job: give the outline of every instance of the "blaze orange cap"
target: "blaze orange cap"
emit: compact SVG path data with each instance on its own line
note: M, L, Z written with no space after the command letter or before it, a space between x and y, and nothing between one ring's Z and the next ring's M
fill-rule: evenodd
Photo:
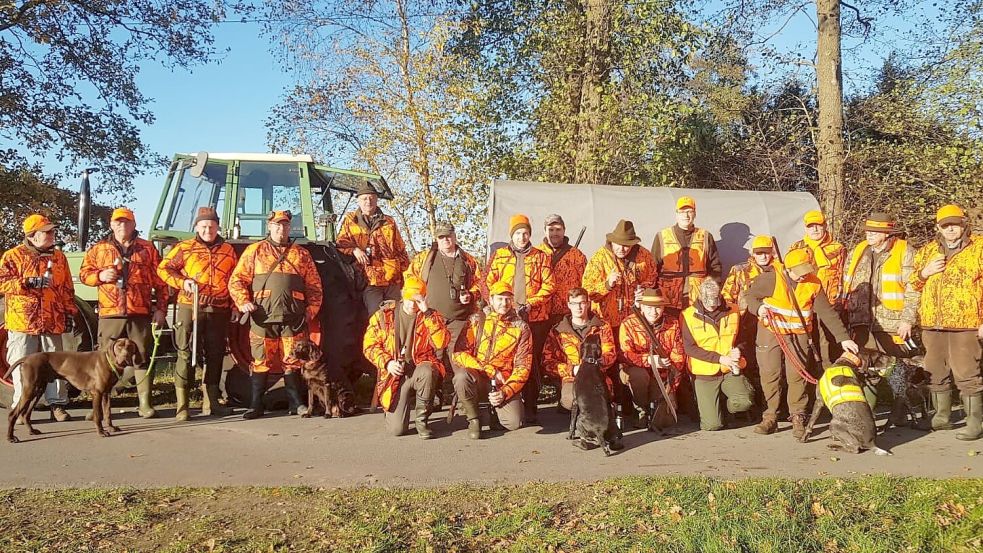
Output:
M823 213L819 210L809 210L804 216L803 221L806 226L814 224L820 224L822 225L826 224L826 219Z
M529 218L525 215L521 214L517 214L510 217L509 224L510 231L509 232L509 236L515 233L515 231L522 227L526 228L531 233L531 226Z
M948 224L964 224L966 217L965 213L959 206L952 204L941 207L937 212L936 221L939 225Z
M786 256L784 260L786 266L790 273L797 277L800 277L815 271L815 267L812 265L809 250L804 248L790 251Z
M499 280L491 285L489 288L489 295L513 295L513 289L511 284L505 281Z
M765 235L759 235L754 238L752 242L752 252L759 253L759 251L771 253L773 251L774 243L771 236Z
M292 221L292 213L288 210L275 210L270 213L268 220L270 222L278 223L288 221L286 222Z
M32 214L25 219L23 223L23 230L25 235L30 235L38 231L46 232L51 230L55 227L46 216L39 214Z
M120 207L115 209L112 213L111 217L111 221L122 219L129 220L135 222L135 217L133 212L131 209L124 207Z
M695 199L689 196L682 196L677 200L676 205L676 212L686 208L696 209L696 204Z
M405 279L402 289L402 298L405 300L413 300L419 296L421 297L425 297L427 292L427 287L425 282L417 277L413 276L410 276Z

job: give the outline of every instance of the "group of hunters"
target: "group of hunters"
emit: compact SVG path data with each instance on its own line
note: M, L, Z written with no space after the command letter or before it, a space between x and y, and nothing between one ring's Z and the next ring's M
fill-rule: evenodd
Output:
M695 401L702 431L724 428L724 406L731 415L750 411L757 395L764 411L755 433L776 432L783 388L795 438L805 433L809 369L814 361L826 367L863 346L900 359L914 356L913 337L920 334L935 415L923 424L934 430L949 430L953 384L961 395L966 423L957 438L973 441L983 435L983 378L980 367L983 332L983 237L973 235L965 211L953 204L937 210L937 238L917 250L902 237L892 216L873 212L865 222L866 239L849 251L831 236L823 212L811 211L804 215L804 235L781 259L771 236L754 236L748 260L724 273L712 234L696 225L697 202L682 196L675 205L675 224L660 231L649 248L643 247L631 221L621 220L606 237L606 244L589 258L568 240L563 217L551 214L543 222L543 244L532 245L533 224L524 214L510 217L508 245L496 250L485 266L458 245L453 225L437 225L433 246L410 259L394 219L380 211L377 192L367 184L357 191L358 207L344 217L335 244L341 253L351 255L368 280L362 296L370 317L363 343L364 356L378 371L376 392L390 434L408 433L411 417L421 439L432 436L427 422L438 392L455 395L468 421L468 438L482 437L479 401L491 404L490 427L507 430L537 423L537 402L544 379L553 378L559 387L559 410L571 410L583 339L597 335L602 349L600 360L611 399L627 427L661 429L673 423L682 385ZM308 339L322 304L322 287L311 253L289 240L292 213L274 210L268 217L268 236L237 254L219 233L219 219L214 209L202 207L194 223L195 237L178 243L161 259L155 246L138 236L133 211L120 207L111 214L110 235L87 250L78 277L81 284L98 288L98 346L124 336L138 343L144 362L135 372L141 417L155 417L147 368L154 324L163 325L171 295L177 291L175 388L178 420L189 418L188 391L195 377L191 354L192 311L195 297L204 362L202 414L230 414L219 402L219 385L230 319L249 316L252 400L245 419L263 416L268 372L283 372L290 413L303 413L299 377L302 361L292 355L294 343ZM74 287L65 255L54 247L56 229L46 217L36 214L23 221L24 240L0 259L0 293L6 298L7 362L34 352L59 350L75 319ZM54 420L68 420L66 384L57 380L45 390ZM14 401L23 393L15 370Z

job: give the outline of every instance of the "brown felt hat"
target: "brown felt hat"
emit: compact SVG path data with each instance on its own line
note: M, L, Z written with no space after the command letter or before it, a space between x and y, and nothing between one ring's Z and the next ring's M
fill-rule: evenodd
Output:
M879 232L891 234L896 233L896 221L894 217L889 214L882 212L874 212L865 220L864 230L871 232Z
M356 192L356 196L360 196L366 194L371 194L378 195L378 191L374 188L370 181L364 180L359 186Z
M651 306L665 306L669 304L667 299L659 288L648 288L644 290L639 304Z
M642 241L636 236L634 226L632 221L624 220L619 220L614 230L606 235L606 241L625 246L633 246L638 244Z

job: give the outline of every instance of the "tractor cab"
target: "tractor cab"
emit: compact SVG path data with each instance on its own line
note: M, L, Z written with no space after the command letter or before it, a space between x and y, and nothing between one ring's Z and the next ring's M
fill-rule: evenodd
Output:
M301 242L334 241L336 218L332 203L332 191L351 197L363 182L369 182L382 199L392 199L392 193L384 179L378 175L334 168L318 164L308 155L228 153L179 154L175 156L168 171L149 235L152 241L164 245L193 236L193 224L199 207L210 206L215 208L219 216L223 237L233 242L251 242L266 236L268 214L274 210L289 210L293 215L292 237Z

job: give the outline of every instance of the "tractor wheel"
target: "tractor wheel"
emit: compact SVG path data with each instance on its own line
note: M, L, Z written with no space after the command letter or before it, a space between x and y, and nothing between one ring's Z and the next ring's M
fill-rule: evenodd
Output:
M94 310L91 305L75 296L75 303L79 310L79 314L75 319L75 333L66 333L62 335L64 350L69 351L92 351L97 340L97 330L98 320ZM6 346L8 334L4 324L4 300L0 297L0 407L8 408L12 402L13 392L13 385L9 377L3 378L9 368ZM78 396L80 391L69 385L69 396L73 398Z

